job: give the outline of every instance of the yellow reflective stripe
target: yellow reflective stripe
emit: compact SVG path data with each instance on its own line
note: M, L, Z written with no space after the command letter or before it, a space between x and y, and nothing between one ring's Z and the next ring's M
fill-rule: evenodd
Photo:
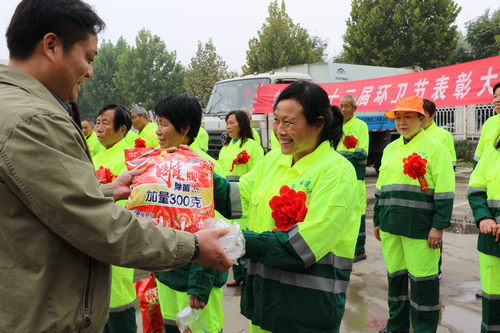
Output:
M381 191L383 192L398 191L403 191L417 193L433 196L434 194L434 189L430 189L425 191L423 191L419 185L401 184L393 184L389 185L385 185L381 187Z
M258 275L264 278L280 282L280 283L304 288L317 290L337 294L346 292L350 281L341 280L337 280L298 273L296 272L282 270L281 268L267 266L260 263L254 263L248 262L247 273L250 275Z
M109 313L115 313L122 312L133 307L135 303L135 298L131 303L118 307L114 308L110 307Z
M482 192L487 192L487 189L485 188L470 186L469 187L467 193L468 194Z
M439 304L434 306L421 306L414 302L415 301L410 300L410 305L418 311L428 312L433 311L438 311L440 310L440 306Z
M394 205L412 208L417 208L421 209L434 210L435 204L433 203L428 203L419 201L409 200L403 199L391 198L389 199L381 199L377 202L379 202L379 206L387 206Z
M238 183L230 182L229 184L230 188L230 192L231 212L231 219L237 219L241 218L242 214L242 206L240 192Z
M297 253L305 263L306 268L312 265L317 261L315 255L310 248L299 232L299 228L297 224L288 229L289 241Z

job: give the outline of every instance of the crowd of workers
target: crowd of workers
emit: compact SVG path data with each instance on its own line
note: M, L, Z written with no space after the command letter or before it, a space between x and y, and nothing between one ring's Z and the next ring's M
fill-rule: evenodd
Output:
M136 171L126 171L124 151L140 139L147 147L188 149L213 163L215 214L240 224L246 242L246 253L235 268L233 285L242 284L241 313L249 320L250 332L339 332L353 263L366 259L366 187L364 182L368 144L368 126L355 116L356 98L348 94L340 100L340 108L331 104L326 92L314 83L298 81L285 88L274 102L273 149L264 155L258 132L251 127L251 110L233 110L226 115L227 136L217 161L207 154L208 134L201 127L202 109L194 96L171 96L159 101L154 111L157 123L152 122L145 108L108 104L100 109L95 125L91 119L80 120L76 100L79 86L94 75L91 64L97 53L97 35L105 25L92 8L79 0L21 0L6 33L10 56L9 66L0 65L0 277L0 299L17 301L15 306L0 302L0 332L136 332L133 268L155 272L165 332L178 332L174 316L185 307L200 309L210 333L223 331L222 290L232 263L216 240L228 231L214 230L191 233L161 227L139 218L124 208ZM400 137L385 148L376 187L374 210L374 232L381 245L387 269L389 320L381 333L408 332L411 324L415 332L436 332L439 319L439 263L443 241L443 229L450 225L454 197L456 160L452 135L434 124L436 107L432 101L413 96L398 99L394 110L386 112L386 117L395 121ZM468 197L480 233L478 242L483 302L482 332L500 332L500 289L499 206L500 118L496 115L485 122L475 156L476 166L470 180ZM111 184L100 184L95 172L106 168L115 179ZM493 88L493 107L500 114L500 83Z

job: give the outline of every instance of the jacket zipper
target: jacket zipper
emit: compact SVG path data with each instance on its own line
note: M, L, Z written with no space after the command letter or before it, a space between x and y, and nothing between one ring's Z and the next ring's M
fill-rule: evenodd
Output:
M83 323L84 327L88 327L91 325L90 312L90 294L92 275L92 258L89 258L88 271L87 281L85 293L84 304L84 319Z

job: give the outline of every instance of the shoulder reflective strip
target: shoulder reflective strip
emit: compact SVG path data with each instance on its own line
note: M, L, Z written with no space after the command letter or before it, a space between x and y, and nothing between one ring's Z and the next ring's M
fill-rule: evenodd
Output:
M453 192L441 192L439 193L435 193L434 198L434 199L439 200L454 199L455 195L455 193Z
M438 279L438 274L424 277L417 277L411 274L409 274L409 277L413 280L417 282L425 281L436 280Z
M122 312L129 309L133 307L135 303L135 298L131 303L118 307L114 308L110 308L109 312L111 313L115 313Z
M440 306L439 304L434 306L420 306L416 303L411 300L410 301L410 305L418 311L428 312L433 311L438 311L440 310Z
M366 156L368 155L366 151L364 149L360 148L355 151L361 153Z
M467 194L482 192L487 192L487 189L486 188L476 187L470 186L468 189Z
M487 299L490 300L500 300L500 295L493 295L487 294L483 289L482 293L482 297Z
M452 164L455 168L457 166L457 162L456 161L452 161Z
M500 200L487 200L487 204L489 208L498 208L500 205Z
M226 176L226 179L230 182L235 182L239 181L239 180L241 176Z
M434 189L430 189L425 191L422 191L421 187L417 185L401 184L394 184L390 185L386 185L382 186L381 190L382 192L397 191L402 191L418 193L434 196Z
M404 296L392 297L388 297L388 301L396 302L403 301L407 301L409 300L409 296L407 295L402 295Z
M430 210L434 210L435 204L433 203L429 203L410 200L400 199L395 198L391 198L389 199L383 199L379 200L379 205L382 206L387 206L394 205L412 208L426 209Z
M165 326L173 326L177 327L177 324L175 320L163 319L163 322Z
M403 270L397 271L391 274L392 273L387 272L388 276L392 278L398 276L408 274L408 270L407 269Z
M484 321L482 321L481 325L487 332L491 332L500 331L500 325L489 325L489 326L484 323Z
M267 266L260 263L249 263L247 273L251 275L259 275L264 278L277 281L283 284L291 285L308 289L311 289L334 293L334 294L347 292L349 281L341 280L337 280L303 274L295 272L283 270L279 268Z
M323 264L334 266L335 268L348 270L352 270L353 264L353 259L342 257L336 256L334 253L330 252L318 261L318 263Z
M237 219L241 218L242 214L242 206L240 192L239 188L238 183L229 182L230 189L230 193L231 211L231 219Z
M316 262L316 258L314 254L299 232L299 228L297 224L296 224L290 228L288 232L289 236L289 241L304 262L306 267L308 267L312 265Z
M478 155L474 155L474 161L479 162L479 161L481 157L477 156Z

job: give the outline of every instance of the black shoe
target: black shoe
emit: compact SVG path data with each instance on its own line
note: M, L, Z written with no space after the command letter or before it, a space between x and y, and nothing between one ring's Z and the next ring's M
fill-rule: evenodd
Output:
M368 259L367 258L366 252L364 253L359 255L355 255L354 258L353 263L356 263L362 260Z

